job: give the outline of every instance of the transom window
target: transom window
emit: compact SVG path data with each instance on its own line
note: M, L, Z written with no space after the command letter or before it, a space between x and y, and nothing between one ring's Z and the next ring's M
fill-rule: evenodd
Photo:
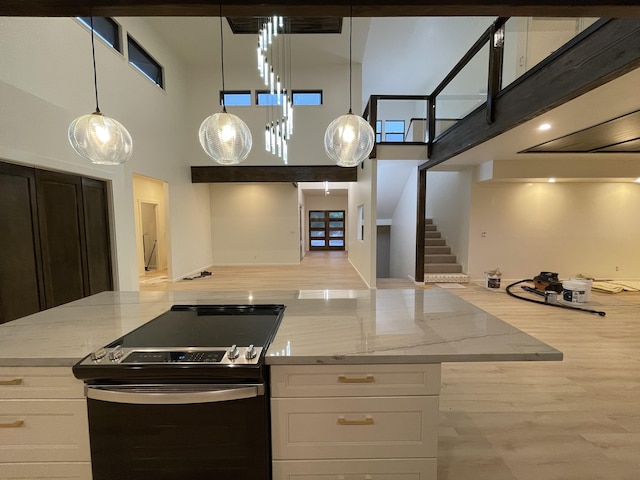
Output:
M319 106L323 104L323 94L322 90L292 90L292 101L293 105L298 106Z
M120 28L119 24L109 17L97 17L93 16L93 29L95 34L113 48L122 54L121 43ZM91 29L91 17L77 17L87 28Z
M220 92L220 98L221 106L223 103L224 98L224 106L251 106L251 93L250 89L245 91L228 91Z
M163 69L161 65L148 53L129 35L127 34L129 63L131 64L148 78L161 88L164 88Z

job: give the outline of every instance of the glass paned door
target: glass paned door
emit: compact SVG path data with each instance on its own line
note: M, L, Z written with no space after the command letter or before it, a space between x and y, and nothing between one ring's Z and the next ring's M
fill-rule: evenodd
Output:
M310 210L309 213L309 232L310 250L345 250L345 211Z

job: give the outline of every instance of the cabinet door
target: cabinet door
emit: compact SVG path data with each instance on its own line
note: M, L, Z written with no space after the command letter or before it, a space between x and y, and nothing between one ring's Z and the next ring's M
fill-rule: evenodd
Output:
M81 177L46 171L36 170L36 175L38 202L38 216L41 233L41 246L43 258L46 308L54 307L89 295L84 285L88 284L87 268L85 251L84 224Z
M44 306L44 296L43 279L39 246L39 236L36 212L35 173L34 169L0 162L0 223L2 230L0 237L0 296L0 323L7 322L40 311Z
M83 204L88 272L88 295L94 294L113 289L111 256L110 249L110 236L108 208L108 197L105 182L97 180L82 178Z

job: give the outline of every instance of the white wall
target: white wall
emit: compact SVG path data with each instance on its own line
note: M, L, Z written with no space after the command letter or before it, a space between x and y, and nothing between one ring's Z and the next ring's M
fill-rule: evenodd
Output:
M350 220L348 231L349 260L369 287L375 289L376 281L376 271L375 267L376 247L376 192L377 162L373 160L364 160L364 168L358 167L358 181L349 185L348 202L349 206L347 215ZM364 225L364 239L358 240L358 206L363 206L365 218Z
M416 222L417 216L417 208L416 204L418 171L416 167L410 170L405 186L399 199L392 217L390 248L390 275L392 278L415 279Z
M640 217L640 185L632 183L473 183L471 190L470 253L468 271L472 279L482 279L486 270L500 267L505 279L518 279L531 278L541 271L558 272L561 279L580 273L588 274L600 279L640 279L640 255L637 250L640 236L640 223L634 220ZM480 237L483 231L488 233L486 237Z
M213 244L213 265L271 264L299 264L299 252L298 195L296 187L289 183L257 183L235 184L219 183L210 185L211 199L211 236Z
M456 172L438 172L428 171L427 176L426 217L432 218L439 231L446 240L452 251L457 257L459 262L463 267L463 271L466 272L468 260L469 239L470 197L472 175L470 171Z
M165 68L166 90L161 90L128 64L124 57L96 39L96 58L101 112L121 122L133 136L134 150L132 159L123 166L108 167L92 165L77 156L68 143L67 128L74 118L95 111L89 30L75 20L67 18L18 18L0 17L0 44L2 48L2 68L0 72L0 158L10 162L73 173L110 182L114 221L113 225L115 282L120 290L134 290L138 288L138 275L132 173L138 173L168 182L170 203L169 228L173 234L170 246L170 267L177 276L211 262L210 236L195 235L192 226L209 231L208 191L205 186L195 186L190 183L189 156L184 154L190 141L185 129L188 70L176 60L158 37L146 27L142 19L130 17L117 19Z

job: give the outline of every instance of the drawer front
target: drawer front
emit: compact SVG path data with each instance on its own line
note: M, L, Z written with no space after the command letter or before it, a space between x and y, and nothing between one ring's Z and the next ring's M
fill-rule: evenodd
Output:
M438 414L438 396L417 396L413 397L355 397L310 399L306 398L277 398L271 400L272 412L273 459L354 458L415 458L437 456Z
M92 480L91 466L89 462L53 462L51 463L16 463L0 464L0 480L23 480L27 479L32 480Z
M0 404L0 463L17 462L90 461L88 426L85 400L2 400Z
M84 384L73 376L71 368L67 367L0 367L0 399L12 399L17 398L24 399L63 398L84 398Z
M273 480L437 480L437 461L434 457L427 459L395 459L373 460L301 460L273 461Z
M438 395L440 391L440 364L404 365L387 364L389 365L347 365L271 366L272 397L325 397L348 396L390 396L413 395Z

